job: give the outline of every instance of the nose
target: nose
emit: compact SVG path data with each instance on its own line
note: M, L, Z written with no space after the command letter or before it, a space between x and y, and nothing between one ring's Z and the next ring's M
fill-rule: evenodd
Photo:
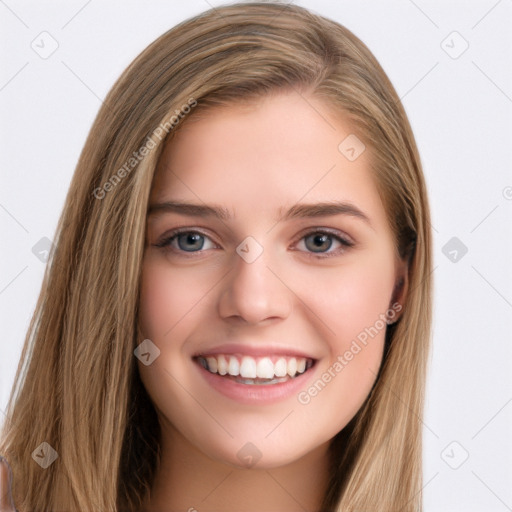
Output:
M269 251L263 250L262 254L255 260L250 263L236 253L233 256L233 267L226 277L220 296L218 304L219 315L224 319L234 323L258 324L266 321L287 318L290 312L293 298L293 293L279 274L277 262L269 262Z

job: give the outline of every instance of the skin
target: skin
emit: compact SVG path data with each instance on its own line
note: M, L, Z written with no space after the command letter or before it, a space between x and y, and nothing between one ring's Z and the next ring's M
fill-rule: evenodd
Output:
M148 367L138 361L141 378L155 406L162 429L162 457L145 511L207 511L242 512L318 510L326 487L328 443L358 411L372 388L382 360L385 332L384 327L306 404L300 403L296 394L269 405L241 404L219 393L200 377L192 354L232 340L254 346L259 344L299 348L316 358L305 391L349 349L353 340L366 328L374 325L393 304L403 302L407 284L397 289L400 278L406 279L405 265L399 260L385 210L369 168L369 151L365 151L354 161L350 161L337 149L341 141L354 132L349 125L316 97L284 92L248 104L219 108L188 119L159 159L149 205L170 201L220 205L231 213L229 220L158 211L149 214L142 276L139 318L141 333L158 347L161 353ZM278 222L279 213L298 203L313 203L344 200L362 211L369 221L350 214L325 215L317 218L295 218ZM171 247L155 246L178 226L201 231L206 237L202 251L192 253L181 250L176 239ZM238 245L250 235L263 247L262 255L249 264L235 252ZM346 248L333 237L316 252L312 239L323 227L354 243ZM252 442L262 455L252 468L245 467L236 453L248 442Z

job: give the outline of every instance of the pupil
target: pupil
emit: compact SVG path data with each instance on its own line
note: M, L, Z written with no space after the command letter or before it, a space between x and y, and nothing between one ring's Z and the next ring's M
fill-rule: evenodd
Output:
M306 246L311 250L315 252L322 252L322 250L328 250L332 244L332 240L330 239L330 235L324 234L316 234L306 238ZM314 243L310 245L312 246L308 246L308 240L312 239Z
M202 235L196 233L194 234L183 234L178 237L178 244L181 249L189 252L201 249L203 245L204 241ZM181 243L184 239L186 244L191 244L189 245L185 245Z

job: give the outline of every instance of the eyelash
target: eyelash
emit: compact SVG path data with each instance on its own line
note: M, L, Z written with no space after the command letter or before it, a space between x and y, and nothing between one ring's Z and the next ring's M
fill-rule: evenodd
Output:
M341 244L342 248L328 253L323 253L305 252L306 256L318 259L323 259L339 255L355 245L354 242L336 232L326 228L314 228L303 234L300 238L294 242L294 245L306 238L315 234L327 235ZM177 228L168 233L158 242L154 246L177 253L187 258L194 258L201 254L205 250L191 251L186 251L174 248L170 245L180 234L198 234L209 239L211 237L200 231L187 228Z

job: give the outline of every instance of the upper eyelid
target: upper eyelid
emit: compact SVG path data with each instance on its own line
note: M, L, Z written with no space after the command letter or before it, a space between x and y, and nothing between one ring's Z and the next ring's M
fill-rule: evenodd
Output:
M171 230L166 234L162 235L159 239L154 245L167 244L171 240L182 234L192 233L196 233L210 239L214 244L218 245L212 237L206 233L199 229L195 228L176 228Z
M314 233L322 233L327 234L340 239L345 242L353 244L355 243L354 239L350 236L342 231L337 229L324 227L309 227L311 228L306 228L302 231L300 233L294 240L299 241L304 237Z

